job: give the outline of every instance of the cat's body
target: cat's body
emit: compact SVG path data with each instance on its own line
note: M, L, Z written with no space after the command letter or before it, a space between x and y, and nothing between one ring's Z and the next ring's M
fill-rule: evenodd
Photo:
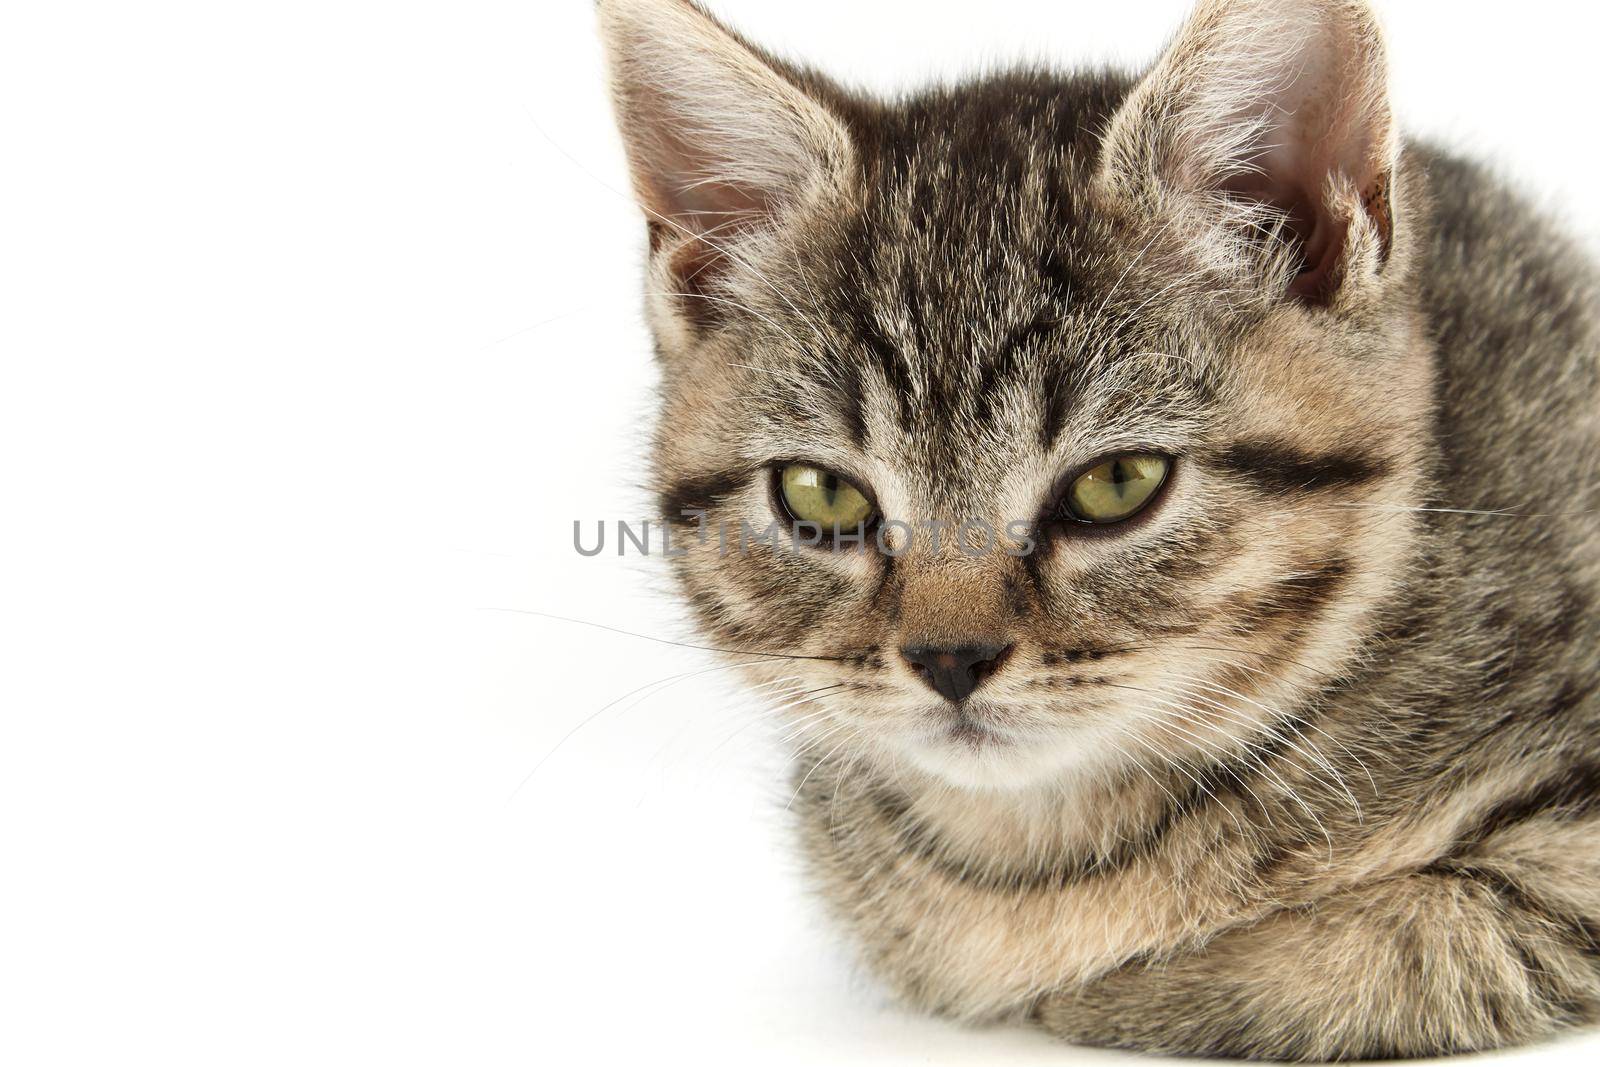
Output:
M915 1003L978 1019L1033 1008L1040 993L1125 968L1121 981L1092 984L1093 1026L1065 1017L1062 1027L1084 1037L1187 1052L1371 1057L1493 1045L1592 1015L1600 989L1600 793L1600 703L1596 699L1598 525L1581 492L1545 498L1501 452L1506 441L1588 474L1600 469L1597 342L1588 268L1561 237L1479 169L1414 146L1408 153L1433 206L1431 238L1420 259L1422 307L1433 338L1438 453L1430 460L1452 490L1428 494L1402 588L1381 608L1370 660L1341 676L1300 731L1290 730L1235 760L1196 764L1056 796L901 789L838 763L801 762L805 843L826 895L861 938L874 967ZM1519 918L1508 892L1533 900L1519 873L1552 894ZM1394 967L1410 995L1371 989L1372 973ZM1248 953L1218 958L1217 931L1260 923L1232 936ZM1567 968L1550 958L1552 945L1565 946ZM1188 962L1145 967L1176 953ZM1036 1009L1052 1018L1049 996Z
M1362 5L1332 0L1209 2L1149 76L1017 74L882 106L760 57L679 0L603 0L622 119L653 228L651 313L666 374L658 465L665 508L753 526L775 506L769 468L802 458L859 480L888 519L1032 518L1051 506L1061 473L1130 448L1172 457L1171 474L1145 511L1119 525L1045 526L1031 552L968 557L915 533L887 554L865 546L718 553L709 541L677 562L702 626L787 704L800 740L795 801L815 882L877 973L912 1003L972 1020L1030 1016L1070 1040L1160 1050L1296 1059L1425 1054L1523 1042L1600 1016L1600 344L1593 272L1560 235L1474 167L1396 139L1383 95L1381 45ZM914 664L921 649L981 641L1004 647L971 695L935 700ZM1252 102L1265 95L1283 136L1263 147Z
M1060 797L899 789L837 762L799 766L808 852L827 895L865 943L874 967L917 1004L971 1018L1028 1009L1041 992L1128 967L1123 998L1099 981L1094 1026L1074 1032L1178 1051L1380 1057L1446 1047L1480 1048L1595 1009L1600 950L1600 794L1600 706L1595 699L1599 535L1582 493L1545 499L1501 450L1509 431L1520 449L1592 475L1600 469L1597 340L1587 269L1563 239L1482 171L1414 146L1407 154L1435 210L1420 268L1422 308L1432 335L1438 450L1432 461L1451 491L1428 494L1403 592L1381 608L1371 658L1329 687L1305 728L1286 732L1234 761L1174 769ZM1558 892L1511 933L1461 911L1510 912L1495 853L1507 844L1515 863L1557 868ZM1419 1004L1447 1013L1452 984L1476 977L1442 952L1407 942L1427 925L1460 957L1497 969L1504 989L1434 1020ZM1281 913L1237 941L1256 941L1233 979L1206 954L1145 973L1144 962ZM1552 939L1574 947L1572 985L1555 1006L1533 967ZM1320 933L1313 912L1347 906L1383 960ZM1370 993L1371 968L1410 968L1411 997ZM1153 1009L1152 984L1211 984L1180 995L1176 1017ZM1246 1010L1267 1032L1245 1034L1233 1013ZM1205 1011L1207 1001L1236 995L1253 1001ZM1536 828L1547 854L1524 856Z

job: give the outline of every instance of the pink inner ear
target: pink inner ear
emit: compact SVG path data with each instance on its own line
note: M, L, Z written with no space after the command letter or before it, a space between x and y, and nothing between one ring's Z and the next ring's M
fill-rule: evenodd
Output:
M683 317L698 328L708 328L720 319L713 283L728 263L725 247L739 240L740 232L759 225L774 207L762 190L738 181L711 177L730 166L704 130L684 121L684 115L668 106L669 102L656 94L639 94L637 120L642 120L635 180L641 203L648 213L648 230L652 255L670 250L667 265L669 284L680 294L676 302Z
M753 233L774 223L785 210L826 193L844 179L853 146L846 128L794 72L770 62L692 3L669 0L609 0L600 7L618 119L627 148L634 189L648 216L653 268L663 272L657 277L678 296L679 309L691 323L711 323L726 300L717 284L743 256Z
M641 176L644 205L677 232L726 234L756 220L770 209L769 199L761 191L738 182L712 177L729 165L712 150L694 143L699 130L674 130L669 116L659 119L653 135L654 149L649 158L651 165Z
M1276 87L1243 103L1232 116L1241 125L1265 118L1264 145L1244 161L1249 169L1231 176L1222 184L1224 192L1270 205L1284 214L1286 237L1294 243L1301 261L1289 293L1316 304L1328 301L1339 283L1352 221L1349 209L1326 201L1330 184L1350 182L1380 236L1382 257L1387 257L1392 227L1387 196L1391 118L1386 97L1381 43L1369 25L1345 11L1332 11L1315 4L1280 6L1293 17L1282 29L1288 49L1269 49L1268 68L1286 72Z
M1271 166L1266 158L1256 162L1259 170L1238 174L1223 184L1224 191L1234 196L1267 204L1284 213L1285 238L1295 244L1300 262L1298 273L1289 288L1290 294L1312 303L1325 303L1332 295L1334 272L1342 257L1348 231L1348 222L1335 216L1322 199L1320 182L1325 175L1313 168L1314 173L1304 174L1280 165L1287 161L1288 153L1275 151L1267 155L1277 157L1278 167Z
M726 246L738 240L741 232L759 224L771 209L770 201L758 191L736 182L713 180L693 181L687 177L713 165L709 161L695 160L673 146L677 165L654 179L645 190L645 205L653 214L649 224L651 253L673 248L667 263L669 279L681 294L678 304L686 319L702 329L713 325L720 317L712 283L727 264ZM675 189L668 183L679 182Z
M1222 186L1231 195L1267 204L1284 213L1286 235L1297 247L1301 266L1288 292L1311 303L1326 303L1338 283L1337 271L1346 249L1350 220L1325 200L1328 179L1340 175L1355 184L1364 209L1378 230L1386 258L1392 229L1387 194L1388 174L1378 173L1369 161L1373 156L1371 131L1337 108L1300 98L1301 114L1289 116L1275 134L1281 141L1250 159L1250 169L1232 176ZM1305 119L1309 116L1332 123L1332 130Z

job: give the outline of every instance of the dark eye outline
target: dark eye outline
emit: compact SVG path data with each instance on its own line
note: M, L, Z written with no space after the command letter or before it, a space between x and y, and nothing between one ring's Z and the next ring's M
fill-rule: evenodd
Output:
M1083 533L1099 534L1122 533L1150 517L1165 498L1178 462L1177 457L1152 448L1126 448L1104 454L1075 468L1057 482L1048 514L1049 519ZM1071 490L1078 480L1102 465L1123 458L1138 455L1154 456L1165 461L1165 468L1160 482L1147 499L1134 511L1119 519L1104 521L1085 518L1074 512L1071 503Z
M793 466L804 466L823 472L850 484L872 507L869 516L861 525L863 547L871 545L871 536L881 522L881 509L870 486L863 484L864 480L844 474L824 464L800 458L780 460L771 465L769 479L769 493L773 510L790 524L792 529L803 523L821 529L821 539L818 544L805 547L824 548L835 548L836 534L850 532L838 527L823 527L811 521L797 518L791 510L783 490L782 479L784 470ZM851 547L856 547L852 540Z

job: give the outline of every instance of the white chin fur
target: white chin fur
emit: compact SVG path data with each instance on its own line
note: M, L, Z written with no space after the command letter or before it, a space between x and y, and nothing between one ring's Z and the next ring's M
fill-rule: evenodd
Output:
M978 791L1019 792L1037 788L1066 789L1088 777L1106 772L1117 751L1095 730L1086 729L1055 738L1043 738L996 743L990 742L977 747L949 736L930 737L925 735L898 737L893 745L897 754L921 772L955 787Z

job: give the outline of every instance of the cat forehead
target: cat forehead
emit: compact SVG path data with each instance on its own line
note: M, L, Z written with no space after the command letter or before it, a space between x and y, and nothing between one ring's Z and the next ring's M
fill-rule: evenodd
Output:
M1066 79L1021 75L929 94L877 115L859 138L865 147L860 181L847 204L823 208L814 225L790 232L801 248L781 250L801 275L796 283L810 300L828 299L834 329L859 335L867 346L895 345L932 370L958 374L976 364L1006 363L1041 335L1093 331L1093 347L1112 345L1173 326L1194 326L1181 281L1194 265L1175 261L1180 242L1155 218L1114 208L1095 192L1095 173L1104 126L1127 87L1112 76Z
M854 243L837 262L855 267L861 281L912 280L956 292L967 288L983 293L982 281L1025 281L1048 255L1055 262L1046 269L1057 277L1088 256L1063 254L1070 246L1085 254L1115 235L1092 207L1091 187L1102 131L1115 102L1109 97L1097 103L1079 87L1039 78L1019 87L1006 81L935 93L887 110L857 136L863 152L855 203L842 230Z
M967 305L935 298L913 278L900 277L893 297L869 285L837 286L826 301L824 325L784 329L766 356L747 349L749 376L738 388L751 389L774 402L761 406L768 434L800 443L819 456L835 442L858 450L890 450L911 468L972 469L980 457L1001 465L1063 450L1080 452L1100 445L1152 443L1165 433L1183 433L1207 407L1214 389L1205 347L1151 315L1128 316L1087 286L1073 294L1049 277L1011 287L1009 299L990 298ZM801 298L794 312L815 322L821 309Z
M867 220L811 250L812 260L772 277L786 292L745 325L766 335L767 343L745 357L775 366L779 373L756 373L761 389L781 393L799 388L821 397L858 441L877 423L880 439L893 430L931 443L947 437L998 444L1025 434L1047 450L1074 421L1085 417L1126 424L1192 406L1208 354L1206 317L1171 286L1147 243L1141 248L1086 214L1068 223L1071 210L1056 210L1048 224L1026 221L991 202L957 217L907 227L904 219ZM796 411L818 406L796 396Z
M1113 210L1094 191L1104 125L1127 90L1125 82L1108 75L1075 79L1017 74L980 85L937 91L876 112L856 133L864 151L858 187L844 205L827 205L769 249L766 276L748 278L742 298L762 311L743 324L770 342L740 359L777 364L778 373L757 374L758 390L787 397L778 422L800 413L855 442L892 439L930 460L981 444L1001 454L1021 455L1015 446L1047 451L1081 420L1106 433L1192 411L1197 395L1197 376L1217 309L1197 304L1174 252L1181 242L1156 219Z

